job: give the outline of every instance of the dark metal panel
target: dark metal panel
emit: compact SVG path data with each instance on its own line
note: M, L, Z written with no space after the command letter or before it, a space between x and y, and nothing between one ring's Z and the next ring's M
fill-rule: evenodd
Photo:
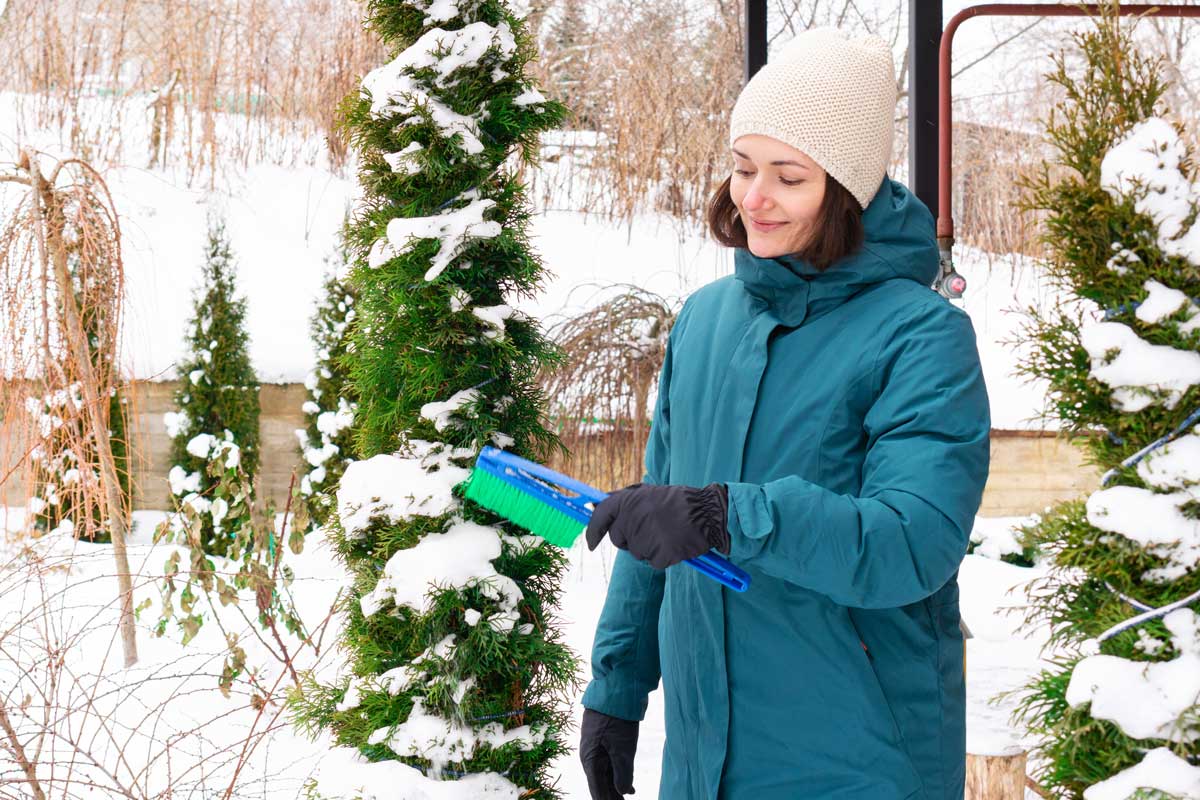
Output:
M908 97L909 187L929 208L936 220L938 213L938 71L943 9L942 0L909 0L909 93Z
M744 81L747 82L767 62L767 0L745 0L745 15L743 28L745 33L744 52Z

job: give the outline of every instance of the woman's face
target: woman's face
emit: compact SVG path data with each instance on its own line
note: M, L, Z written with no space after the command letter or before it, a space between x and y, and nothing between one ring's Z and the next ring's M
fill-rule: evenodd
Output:
M825 194L826 173L819 165L798 149L765 135L745 135L735 140L732 150L734 165L730 185L730 193L747 233L748 248L754 255L764 258L774 258L799 251L806 244Z

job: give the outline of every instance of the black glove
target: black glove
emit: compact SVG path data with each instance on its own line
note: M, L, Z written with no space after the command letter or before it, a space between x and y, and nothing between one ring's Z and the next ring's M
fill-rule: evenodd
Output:
M675 485L659 485L638 483L614 492L596 506L585 532L588 548L594 550L606 533L616 547L628 550L630 554L658 570L716 549L728 555L731 540L727 528L727 487L722 483L713 483L703 488Z
M632 784L634 756L636 752L639 723L614 717L585 708L581 728L580 755L592 800L620 800L623 795L636 793Z

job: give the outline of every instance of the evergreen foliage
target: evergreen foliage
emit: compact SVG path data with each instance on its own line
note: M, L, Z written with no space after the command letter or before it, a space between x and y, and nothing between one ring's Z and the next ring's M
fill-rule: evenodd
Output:
M541 423L545 401L534 381L539 369L562 358L534 321L513 311L505 297L533 295L544 273L525 236L530 211L516 171L536 158L539 133L560 124L566 108L544 98L530 85L526 69L536 50L523 24L501 0L444 2L371 0L366 21L393 53L394 61L372 72L343 106L343 124L360 156L364 200L346 232L356 313L343 361L357 405L352 450L357 457L339 481L337 510L326 529L354 579L344 601L345 627L339 643L351 675L331 686L310 677L292 700L293 720L310 735L322 729L369 762L400 761L436 780L463 780L462 797L478 796L478 780L501 781L527 799L560 797L547 771L551 761L569 750L563 738L571 716L563 704L577 680L577 659L563 644L553 616L566 559L562 552L463 499L458 484L445 513L430 512L423 478L375 492L372 508L404 506L407 512L373 513L365 526L353 520L359 509L348 499L364 489L354 482L379 464L419 471L433 484L444 469L468 470L482 445L495 444L537 461L562 444ZM427 586L423 601L398 603L385 590L391 566L425 567L423 555L454 531L468 530L496 544L495 576L466 582L404 573L391 586ZM318 782L306 787L309 798L325 796Z
M1165 435L1186 432L1185 422L1200 405L1200 392L1194 384L1175 397L1152 385L1122 390L1096 376L1121 354L1119 348L1096 353L1083 346L1097 324L1121 323L1145 343L1193 353L1200 349L1200 336L1184 323L1197 312L1186 309L1152 322L1136 314L1154 281L1199 297L1197 265L1163 250L1156 220L1134 207L1152 188L1142 185L1123 195L1105 190L1102 169L1106 155L1142 121L1163 116L1161 62L1143 54L1110 6L1090 30L1074 35L1074 49L1057 54L1050 79L1066 93L1048 120L1046 131L1057 152L1056 160L1023 181L1027 208L1046 212L1043 237L1049 251L1048 276L1070 299L1049 310L1032 309L1021 339L1030 347L1019 371L1050 383L1051 415L1085 446L1089 462L1109 472L1106 488L1135 486L1143 499L1162 498L1165 486L1147 481L1146 465L1171 450L1171 442L1136 463L1123 463ZM1056 506L1025 532L1054 562L1054 572L1032 588L1029 622L1047 623L1060 657L1028 685L1018 716L1040 737L1041 783L1061 798L1082 798L1086 789L1140 763L1148 750L1164 746L1195 764L1200 754L1200 741L1195 734L1196 705L1181 716L1176 740L1133 738L1113 717L1098 718L1091 702L1068 702L1068 686L1084 659L1100 654L1145 664L1180 658L1180 640L1171 636L1161 617L1107 636L1111 628L1148 608L1157 609L1200 591L1200 568L1162 570L1174 558L1171 547L1148 546L1105 526L1101 492ZM1188 181L1196 180L1190 153L1179 164ZM1157 524L1147 515L1144 526Z
M303 407L306 427L296 431L305 468L300 484L300 491L314 525L324 525L336 503L331 490L336 488L347 463L353 458L353 416L356 405L353 399L353 387L346 370L346 355L349 342L348 329L355 316L353 287L338 274L339 270L332 268L325 278L320 302L310 322L310 330L318 362L305 381L307 397Z
M245 300L236 293L236 266L222 222L213 221L210 227L201 287L194 297L194 309L186 337L187 353L179 366L180 385L174 397L178 411L163 416L172 442L169 478L172 495L178 504L186 504L201 512L202 522L199 534L205 552L224 556L236 530L246 522L239 517L225 517L233 498L224 497L218 478L226 468L225 462L233 457L252 483L259 463L259 384L251 365L245 321ZM246 509L249 503L238 502L231 507ZM227 448L230 441L237 447Z

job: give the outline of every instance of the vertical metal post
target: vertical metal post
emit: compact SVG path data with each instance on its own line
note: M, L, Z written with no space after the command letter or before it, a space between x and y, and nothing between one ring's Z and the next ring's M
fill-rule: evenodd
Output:
M745 0L745 9L744 30L745 34L744 49L744 82L748 82L767 61L767 0ZM934 57L936 66L936 48ZM909 0L914 3L918 0ZM937 1L940 9L940 0Z
M909 114L908 121L909 143L909 188L927 205L936 220L939 214L938 201L938 83L939 51L943 26L942 0L909 0Z

